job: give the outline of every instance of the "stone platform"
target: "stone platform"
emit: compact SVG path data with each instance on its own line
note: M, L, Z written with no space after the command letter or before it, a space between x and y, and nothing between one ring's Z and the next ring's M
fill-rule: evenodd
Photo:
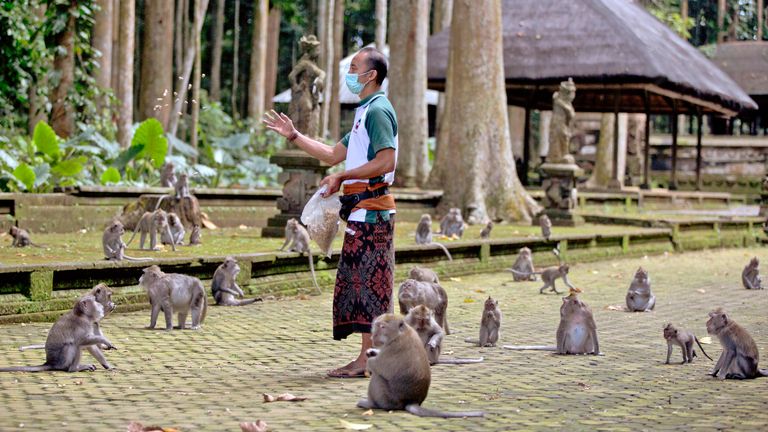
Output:
M706 375L714 364L701 355L688 365L663 365L667 349L661 335L664 324L671 321L704 337L708 310L722 305L751 333L763 354L768 347L765 313L768 291L744 291L738 277L743 262L753 255L764 256L765 248L666 254L573 265L570 280L585 291L581 297L594 311L603 356L559 356L544 352L516 352L495 348L477 348L463 342L464 337L476 337L483 300L490 295L499 300L504 316L500 341L505 344L554 344L561 296L538 294L539 282L512 283L508 273L496 273L443 280L450 299L447 317L455 333L445 338L445 356L484 356L486 361L480 365L433 366L432 386L424 406L449 410L486 410L487 419L422 419L403 412L365 414L354 403L366 393L368 379L327 379L324 372L351 359L356 353L357 336L338 343L330 338L331 294L271 301L241 308L211 308L202 331L144 331L149 319L148 311L113 315L103 322L104 333L119 349L105 354L117 369L78 373L0 373L0 431L122 431L131 420L187 431L239 431L238 422L262 419L275 431L343 431L339 420L372 425L371 431L433 430L448 431L575 430L763 430L768 420L766 378L748 381L718 381ZM0 365L40 364L44 358L43 351L18 352L18 345L44 341L49 324L0 325ZM633 273L640 264L650 272L658 301L654 313L629 313L608 309L621 304ZM262 403L262 393L278 394L285 392L310 398L303 402ZM720 350L716 344L703 347L716 360ZM676 349L671 360L680 362L680 352Z

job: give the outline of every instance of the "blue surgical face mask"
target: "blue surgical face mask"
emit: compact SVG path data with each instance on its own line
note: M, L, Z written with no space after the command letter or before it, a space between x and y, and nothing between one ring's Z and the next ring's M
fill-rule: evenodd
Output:
M373 71L371 70L360 74L347 73L345 77L346 84L351 93L356 95L360 93L363 89L367 83L362 83L358 82L358 78L360 75L364 75Z

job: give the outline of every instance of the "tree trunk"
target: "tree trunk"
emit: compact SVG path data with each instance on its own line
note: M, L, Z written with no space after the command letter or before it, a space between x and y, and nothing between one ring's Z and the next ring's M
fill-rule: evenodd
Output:
M217 0L216 9L216 20L213 33L213 40L210 82L210 97L211 101L220 101L221 75L221 64L224 27L225 11L225 0Z
M252 119L259 121L264 111L265 84L266 64L268 13L268 0L255 0L254 5L253 27L250 64L250 71L248 91L249 102L248 107L248 116Z
M280 27L282 15L281 9L274 7L269 11L268 26L267 55L266 67L265 88L264 109L269 110L274 107L273 98L277 90L277 83L278 61L279 45Z
M432 34L436 34L451 26L451 22L453 5L453 0L434 0L433 24L432 25L433 30ZM442 141L441 136L447 133L448 125L444 122L445 104L445 93L441 92L438 97L436 117L435 138L434 160L437 160L440 149L440 145ZM438 185L440 176L433 165L429 178L429 185Z
M332 61L330 67L337 71L343 55L344 8L344 0L336 0L334 5L332 26L333 24L333 33L332 40L333 52ZM335 71L331 84L330 90L329 123L330 134L331 138L334 142L340 140L340 80Z
M458 207L466 214L468 223L482 223L489 219L502 220L531 221L533 215L542 210L524 189L518 178L510 147L504 74L501 12L501 0L488 0L483 2L454 1L452 15L461 19L451 25L451 45L446 93L447 99L445 118L450 126L437 162L441 167L443 193L440 208Z
M330 98L333 80L337 80L338 68L332 68L333 54L333 19L335 7L335 0L319 1L319 16L321 21L320 32L321 51L319 60L321 68L325 70L326 74L321 107L320 135L323 139L328 136L329 128Z
M51 90L51 126L59 137L65 138L70 136L74 128L74 117L73 106L68 97L74 83L74 42L76 27L76 21L77 1L72 1L67 12L68 16L66 26L60 33L55 36L55 44L58 48L55 53L53 68L60 78L57 86Z
M717 9L717 43L721 43L724 42L726 32L724 26L724 22L726 11L726 0L718 0Z
M38 75L32 76L33 80L28 89L29 106L28 117L28 132L30 136L34 134L34 129L39 121L47 121L46 102L46 97L42 95L38 94L38 89L46 89L48 82L47 73L41 73ZM47 7L45 4L38 4L34 6L32 13L35 26L41 26L45 19L45 14Z
M508 106L508 118L511 141L511 148L513 155L517 155L517 157L522 158L524 153L525 121L525 109L520 107L512 106ZM530 145L530 143L526 143L525 144Z
M110 89L112 80L112 58L113 36L113 10L114 0L97 0L98 7L94 16L94 24L92 36L92 47L100 52L99 65L95 71L95 79L98 86L104 89Z
M133 120L133 84L135 36L135 2L131 0L121 0L120 5L120 17L119 52L117 88L117 96L120 102L118 121L118 140L122 148L127 148L130 144L131 137L130 133Z
M112 57L111 62L112 66L111 71L110 86L113 90L116 97L119 84L119 60L120 56L119 49L120 23L120 16L121 0L113 0L112 32Z
M208 0L194 0L194 51L195 58L192 89L191 120L191 136L190 141L191 145L194 149L198 149L198 133L199 105L201 78L202 74L201 55L201 40L202 26L204 21ZM195 156L192 161L193 165L197 163L197 157Z
M586 184L587 188L594 188L607 189L612 177L614 138L614 113L603 113L601 116L601 123L599 139L597 145L594 168L590 177Z
M375 0L375 46L379 51L383 52L386 43L387 29L387 0ZM401 17L409 11L405 11L401 12ZM427 28L429 18L427 12ZM399 4L396 1L395 4Z
M187 8L186 0L176 0L174 32L174 79L177 79L182 72L183 68L183 63L185 36L185 29L186 25L184 12ZM178 98L178 95L174 95L174 98Z
M757 16L757 29L756 40L761 41L763 36L764 16L765 11L764 4L763 0L757 0L756 6Z
M152 117L156 117L167 130L171 111L173 80L173 65L171 60L173 56L173 39L174 1L145 1L144 6L144 27L141 54L141 77L139 99L139 118L143 120Z
M233 47L233 69L231 103L231 108L232 118L235 120L239 119L238 105L237 103L239 71L239 43L240 35L239 37L240 29L240 0L235 0L234 24Z
M173 108L173 114L170 119L167 130L171 135L176 135L179 125L180 118L186 110L185 108L188 104L186 101L192 75L193 67L197 67L197 60L195 38L201 34L205 11L207 10L208 0L202 0L200 5L203 17L200 22L195 21L194 25L184 25L188 30L185 39L190 42L185 45L181 75L177 81L177 87L175 91L176 97ZM193 80L199 80L201 75L198 69ZM169 155L172 149L170 145L168 149ZM193 97L193 103L196 103L197 99ZM196 9L199 6L195 4Z
M428 173L427 125L427 107L425 103L427 76L426 68L427 56L426 52L429 22L429 0L393 0L390 37L391 45L390 51L389 88L389 97L398 116L398 166L396 180L399 186L411 187L422 186Z

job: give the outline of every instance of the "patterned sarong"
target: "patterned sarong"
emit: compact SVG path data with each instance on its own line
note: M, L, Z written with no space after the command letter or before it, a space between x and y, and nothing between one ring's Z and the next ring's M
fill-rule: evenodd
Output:
M385 221L379 216L376 223L349 222L338 267L333 302L333 339L338 340L344 339L352 333L370 333L372 322L376 317L392 310L392 299L394 284L394 248L393 244L394 228L394 216L389 221ZM351 229L355 234L349 234Z

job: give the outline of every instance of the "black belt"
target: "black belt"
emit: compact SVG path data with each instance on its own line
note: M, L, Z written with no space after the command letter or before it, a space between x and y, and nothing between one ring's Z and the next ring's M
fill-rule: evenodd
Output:
M363 192L355 194L347 194L339 196L339 199L341 203L341 208L339 212L340 218L346 222L348 219L353 209L362 201L373 198L377 198L390 193L387 185L373 190L367 190Z

